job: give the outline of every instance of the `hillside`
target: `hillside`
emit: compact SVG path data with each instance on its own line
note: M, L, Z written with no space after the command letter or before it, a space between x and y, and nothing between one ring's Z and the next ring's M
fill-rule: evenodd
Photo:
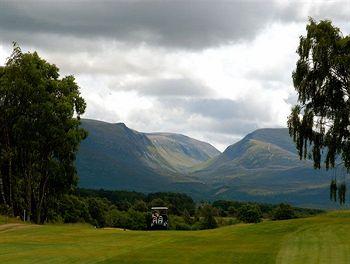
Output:
M80 179L79 187L131 190L145 192L168 191L178 191L187 193L195 199L200 200L232 199L245 201L250 200L269 203L288 202L296 206L304 206L330 208L335 206L329 199L328 192L331 172L323 170L314 170L312 162L299 159L287 129L259 129L249 134L238 142L230 146L222 153L209 144L179 134L163 133L141 133L127 127L122 123L114 124L93 120L82 120L82 126L89 131L89 136L82 143L77 156L77 166Z
M220 155L214 158L205 164L200 166L198 170L194 169L193 173L194 175L198 174L202 177L210 181L217 180L219 181L232 179L238 176L245 171L252 171L256 172L264 170L274 171L286 170L301 167L309 167L313 164L309 161L301 161L297 155L295 149L294 144L288 134L287 129L259 129L249 134L238 142L226 148L226 150ZM211 175L215 174L214 179Z
M95 120L84 119L81 126L89 132L87 139L82 142L77 157L77 167L80 178L79 186L90 188L123 189L142 191L147 192L152 191L186 189L193 189L202 191L203 184L184 175L183 171L187 168L206 160L221 153L207 143L201 142L181 135L157 133L149 134L141 133L128 128L125 124L121 123L113 124Z
M145 135L149 138L156 148L158 152L172 167L178 171L182 172L186 172L195 165L206 161L213 157L217 156L221 153L210 144L200 141L194 139L183 135L178 134L166 133L149 133Z
M314 170L312 161L300 160L296 152L294 144L289 136L287 129L259 129L249 134L240 141L228 147L222 154L199 166L192 172L191 176L197 179L213 185L214 189L212 195L216 197L229 198L248 200L255 200L267 202L287 201L298 205L333 206L328 200L328 187L330 180L329 172L322 170Z
M152 263L156 262L167 263L280 263L286 264L319 263L332 263L343 264L350 262L349 250L350 246L350 214L347 210L342 212L334 212L310 218L280 221L268 221L257 224L240 224L211 230L195 231L134 231L114 229L95 229L90 226L78 224L72 225L0 225L0 263Z

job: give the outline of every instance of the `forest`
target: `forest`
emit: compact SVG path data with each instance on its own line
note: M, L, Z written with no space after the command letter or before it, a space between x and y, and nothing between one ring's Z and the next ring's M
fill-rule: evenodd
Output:
M49 212L47 222L62 223L89 223L97 227L113 227L137 230L146 230L150 228L151 218L151 207L156 206L165 206L169 208L169 228L176 230L195 230L210 229L222 226L235 224L240 222L255 223L265 220L280 220L312 216L324 212L318 209L296 208L284 203L276 205L257 203L219 200L211 203L207 202L195 202L190 196L181 193L165 192L151 193L147 194L130 191L119 191L83 189L77 189L74 193L65 195L57 203Z

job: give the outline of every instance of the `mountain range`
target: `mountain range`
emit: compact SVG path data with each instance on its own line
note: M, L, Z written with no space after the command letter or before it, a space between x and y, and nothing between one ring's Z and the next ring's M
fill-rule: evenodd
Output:
M266 129L259 129L247 135L243 139L228 147L222 153L210 144L180 134L168 133L142 133L129 128L123 123L117 123L113 124L95 120L82 119L82 127L88 131L89 135L81 144L77 157L77 168L80 179L79 186L86 188L97 188L139 191L143 192L174 191L187 193L197 200L211 200L226 199L245 200L274 203L279 202L288 202L297 206L303 206L329 208L335 206L329 200L328 188L331 177L331 172L313 169L312 161L299 159L295 146L290 137L286 128Z

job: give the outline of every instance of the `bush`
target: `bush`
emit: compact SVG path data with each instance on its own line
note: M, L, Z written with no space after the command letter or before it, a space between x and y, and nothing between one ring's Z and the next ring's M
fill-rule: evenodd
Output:
M9 206L4 204L0 204L0 215L4 215L9 216L12 214L12 208Z
M106 226L107 219L106 218L109 208L111 206L110 202L107 199L103 198L93 197L92 198L88 198L87 201L88 206L90 215L92 219L91 224L92 224L98 227L102 227Z
M226 217L220 217L216 218L216 220L218 224L218 226L225 226L237 224L239 222L236 218Z
M143 212L147 212L148 211L148 207L146 203L142 200L137 200L132 207L135 211Z
M193 222L191 217L188 211L187 210L186 208L183 213L183 218L185 223L189 225L192 225Z
M59 201L58 208L58 213L56 214L55 215L53 211L51 214L53 219L49 219L54 221L58 221L62 220L65 223L89 222L91 222L91 217L89 211L88 204L83 199L79 199L79 197L71 195L66 195Z
M147 196L147 201L152 201L156 199L161 199L159 200L163 202L160 205L153 203L152 206L167 206L169 209L169 214L181 215L185 209L192 215L194 214L195 210L195 204L192 198L189 196L185 194L180 193L164 192L160 192L158 193L152 193Z
M132 209L131 209L126 212L127 219L127 223L125 227L129 229L136 230L143 230L147 229L146 214L141 212L136 211Z
M148 226L147 219L148 214L141 212L136 211L132 209L126 212L117 210L118 209L114 208L110 210L109 210L106 215L106 225L108 226L121 228L125 228L135 230L143 230L147 229Z
M184 225L186 224L183 217L175 215L169 215L169 229L175 230L179 230L179 227Z
M212 229L218 227L217 221L216 220L214 216L217 215L217 209L208 204L207 204L203 206L202 205L201 212L203 218L201 221L201 225L202 229Z
M231 216L236 216L237 215L237 211L235 207L234 206L230 206L228 209L228 215Z
M273 220L282 220L291 219L296 217L295 214L294 209L288 204L281 203L278 207L273 210L272 217Z
M191 226L191 230L200 230L204 228L202 228L202 224L199 220L198 222L196 222Z
M262 214L260 208L256 205L247 204L242 206L238 209L238 214L237 216L240 221L247 223L256 223L260 222L262 218Z
M159 207L164 206L168 207L168 205L165 201L160 198L157 198L153 199L150 203L151 207Z
M192 230L192 229L191 225L189 225L185 223L178 223L177 225L176 223L175 229L178 230Z
M107 226L114 227L122 228L126 228L128 221L127 217L125 212L120 211L115 208L112 208L106 215L106 222Z

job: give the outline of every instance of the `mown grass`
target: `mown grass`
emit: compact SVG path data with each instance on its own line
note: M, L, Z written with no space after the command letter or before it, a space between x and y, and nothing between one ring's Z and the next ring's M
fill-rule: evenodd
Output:
M214 230L194 231L126 231L114 229L95 229L87 225L47 225L43 226L27 225L6 225L0 226L0 263L254 263L350 263L350 211L328 213L310 218L274 222L270 221L252 225L242 224L220 228Z

